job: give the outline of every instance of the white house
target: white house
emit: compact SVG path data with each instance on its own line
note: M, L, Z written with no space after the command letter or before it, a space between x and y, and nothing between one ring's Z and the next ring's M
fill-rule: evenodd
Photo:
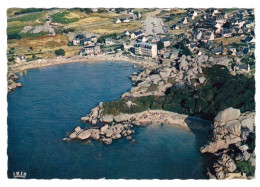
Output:
M121 23L121 21L118 17L115 23L117 24Z
M170 39L165 37L163 38L161 38L161 42L163 42L165 48L166 47L170 46Z
M131 39L135 39L142 35L144 35L144 33L143 32L139 30L140 31L134 32L131 34Z
M16 61L17 63L26 61L25 55L17 55L16 57Z
M112 39L113 38L108 37L110 38L106 38L105 41L105 45L113 45L114 43Z
M123 34L121 35L128 36L130 35L129 31L125 31L122 33Z
M122 21L125 23L129 23L131 21L127 18Z
M184 18L182 18L181 23L182 24L187 24L188 22L188 18L186 17Z
M84 46L88 45L92 43L91 38L84 38L83 40Z
M80 39L78 38L74 38L73 41L72 41L74 46L80 45Z

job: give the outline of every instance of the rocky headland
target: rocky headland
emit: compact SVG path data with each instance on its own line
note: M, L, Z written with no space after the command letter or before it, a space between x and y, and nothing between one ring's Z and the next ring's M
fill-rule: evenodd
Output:
M254 147L247 145L253 143L252 141L247 141L255 132L255 112L247 112L241 114L239 109L228 108L218 113L214 120L212 127L212 131L210 134L209 142L200 148L200 153L207 153L211 155L214 161L212 166L208 168L207 176L211 179L223 179L242 178L246 178L250 179L254 177L253 175L246 175L246 171L251 168L255 167L255 154ZM243 168L241 167L243 164Z
M237 73L232 70L230 61L236 63L236 59L230 59L226 57L218 58L209 57L206 55L195 55L192 57L183 55L175 60L163 60L162 62L150 59L135 59L119 54L114 55L102 55L90 57L80 57L49 59L43 59L26 63L21 63L10 67L11 71L8 75L8 92L14 91L18 87L23 86L17 81L18 77L16 73L35 68L74 62L89 62L112 61L128 61L142 66L139 72L134 72L130 78L133 84L132 88L120 97L124 100L126 106L130 108L136 104L129 98L136 98L144 96L164 96L167 89L173 86L181 88L187 84L195 87L203 84L207 81L202 68L210 67L214 65L222 65L227 67L232 75ZM228 108L217 115L212 126L212 132L208 143L200 149L201 153L207 153L211 155L215 161L213 165L208 169L207 176L210 178L222 179L239 178L251 178L253 177L240 173L237 166L245 161L249 161L254 168L255 162L255 153L251 149L250 151L246 141L254 131L254 112L249 112L241 114L238 109ZM65 141L73 139L84 140L91 139L104 142L106 144L110 144L115 140L124 137L128 140L135 141L132 136L135 132L134 127L145 126L152 124L165 124L176 125L181 128L189 130L197 128L208 131L210 126L210 122L202 119L163 110L146 110L142 112L134 113L122 113L115 115L105 115L102 101L98 106L92 109L90 113L81 118L81 121L95 126L84 128L76 127L69 137L62 139Z
M132 139L132 136L135 132L134 127L145 126L152 124L166 124L175 125L188 130L195 128L207 131L213 131L210 134L209 142L200 149L202 154L208 153L214 161L214 164L208 168L207 177L213 179L252 178L254 174L246 174L241 165L248 161L250 162L250 166L255 167L255 154L253 150L249 150L247 139L254 131L254 112L248 112L241 114L239 109L227 108L226 110L219 112L215 118L212 126L212 130L209 130L211 122L198 118L162 110L146 110L142 112L132 113L120 113L116 115L112 115L104 114L104 109L102 101L99 105L92 109L90 113L80 119L82 122L94 125L85 129L78 127L64 140L77 139L81 140L92 139L101 141L106 144L110 144L115 140L124 137L127 139ZM132 74L131 79L133 84L132 88L121 96L125 105L129 108L136 105L131 98L136 98L144 96L164 96L167 89L173 86L181 88L188 84L196 87L203 84L207 81L202 68L210 67L214 65L222 65L227 67L230 73L234 75L237 73L232 70L230 61L236 62L236 59L230 59L226 57L217 58L209 57L206 55L196 55L192 58L189 56L182 55L182 56L172 61L165 61L158 63L142 66L141 70Z
M195 129L209 130L209 121L203 120L196 118L192 118L186 115L160 110L150 110L138 113L130 114L108 115L103 115L103 103L101 102L97 107L93 108L89 114L81 118L81 122L89 123L93 125L102 124L102 127L90 127L82 130L80 127L76 127L73 132L69 135L69 139L65 139L63 140L75 139L84 140L90 138L96 140L102 141L106 144L111 144L113 140L118 139L122 137L126 137L126 139L132 139L131 135L136 132L132 129L135 127L146 126L152 124L176 125L181 128L188 130Z
M16 90L17 88L22 87L22 84L16 80L20 79L19 78L16 74L12 72L8 72L7 78L8 82L8 93L9 93Z

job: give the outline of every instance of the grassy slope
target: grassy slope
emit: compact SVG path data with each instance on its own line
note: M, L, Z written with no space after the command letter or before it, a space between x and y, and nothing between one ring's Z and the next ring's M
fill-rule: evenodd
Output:
M26 34L21 32L25 26L30 26L43 25L44 22L50 11L51 10L47 10L42 12L36 12L30 13L14 16L14 12L21 9L12 9L12 8L7 11L8 18L7 23L8 23L7 32L8 34L13 33L18 33L22 35L22 39L17 41L18 40L8 40L8 49L15 47L15 54L27 54L27 56L32 56L33 53L40 57L52 57L55 49L63 48L66 52L66 56L72 56L79 53L80 47L67 47L68 40L66 35L62 34L58 35L54 37L46 36L46 33L41 32L36 34L26 33ZM52 15L54 22L61 23L67 28L75 28L77 32L81 32L85 33L87 32L103 34L120 33L126 30L133 30L138 29L141 25L140 21L136 22L117 24L115 24L116 18L124 18L128 17L127 15L114 13L110 14L106 13L93 13L89 15L85 13L74 10L67 10L63 12L57 13ZM33 51L28 51L29 47L33 47Z
M72 56L78 54L80 47L74 46L70 46L72 47L67 46L68 40L66 35L57 35L53 37L45 36L40 36L33 39L31 38L22 38L22 39L15 42L16 41L11 41L8 43L8 47L14 47L16 50L16 54L25 54L29 57L33 54L37 54L38 57L54 57L54 55L53 51L61 48L65 50L66 54L66 56ZM31 46L33 49L33 51L28 50Z

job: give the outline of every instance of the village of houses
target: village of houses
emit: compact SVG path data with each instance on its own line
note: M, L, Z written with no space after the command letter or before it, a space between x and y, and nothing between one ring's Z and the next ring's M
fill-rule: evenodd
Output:
M193 54L198 55L204 54L215 57L221 57L225 56L229 58L235 58L236 66L233 68L249 71L250 66L254 68L254 64L242 63L242 59L250 59L254 58L255 41L254 30L254 11L250 9L240 9L229 14L217 9L200 9L196 10L192 9L188 9L186 13L181 20L171 25L167 25L167 23L163 21L171 18L175 15L170 15L160 18L160 12L156 17L150 16L144 21L142 21L142 27L138 30L130 31L126 30L122 33L113 38L109 36L105 37L103 43L98 43L100 35L88 35L88 37L80 38L76 36L72 41L74 46L82 46L82 50L78 54L85 56L98 55L102 53L109 54L120 53L138 58L151 58L162 61L165 60L173 60L177 58L182 54L189 55ZM136 21L131 18L121 19L117 18L115 21L116 24L121 24L125 22L129 22ZM185 30L186 31L179 34L173 34L168 31L179 30ZM142 15L138 13L135 19L141 19ZM236 39L236 43L229 42L229 39Z
M255 25L254 14L254 10L250 9L183 9L178 13L174 14L170 12L178 12L180 9L149 9L149 13L138 12L134 9L124 9L125 13L128 17L120 18L120 16L114 19L114 24L121 24L137 22L141 22L140 28L132 30L125 30L121 33L103 34L92 32L93 33L83 32L72 32L67 33L69 40L68 46L72 48L75 46L82 48L77 52L79 57L93 57L98 59L101 56L108 56L126 57L134 61L153 62L157 64L163 64L172 63L180 66L181 59L191 58L196 59L201 56L207 56L207 61L206 66L215 59L219 64L227 66L232 73L236 72L254 74L255 64L255 36L254 31ZM51 15L46 20L44 26L40 28L49 30L52 36L56 34L57 24L52 22ZM23 62L27 61L25 55L16 55L16 62ZM107 9L107 14L114 13L115 9ZM99 10L93 8L93 12Z

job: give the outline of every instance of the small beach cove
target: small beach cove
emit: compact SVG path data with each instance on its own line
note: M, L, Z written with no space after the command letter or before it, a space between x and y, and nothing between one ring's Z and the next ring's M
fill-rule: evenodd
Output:
M27 172L27 178L82 178L91 179L101 178L148 179L156 178L160 179L191 178L197 179L204 178L204 174L207 163L207 158L199 153L199 147L205 143L208 133L197 131L189 131L166 125L152 126L136 128L136 133L132 136L137 141L133 143L125 139L121 139L108 146L94 140L61 142L67 131L72 130L77 126L86 127L87 125L80 122L80 117L87 113L100 102L118 100L122 94L130 89L132 84L128 77L134 72L133 64L125 62L108 62L97 63L71 63L51 66L30 70L19 79L24 86L8 96L9 109L8 124L8 163L9 167L8 176L12 178L12 172L19 171Z

